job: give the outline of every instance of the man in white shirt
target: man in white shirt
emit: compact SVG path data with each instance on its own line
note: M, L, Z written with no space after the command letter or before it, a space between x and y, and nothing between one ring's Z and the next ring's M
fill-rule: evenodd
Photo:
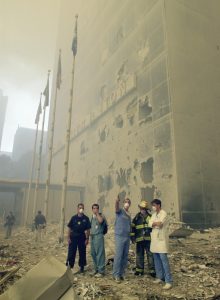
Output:
M168 259L167 254L169 250L169 244L168 223L168 219L167 214L161 207L161 200L155 199L151 202L153 214L149 222L149 226L152 227L151 240L151 244L150 251L153 253L157 280L153 281L156 283L160 283L165 280L165 284L163 289L168 289L172 288L172 277L171 273Z

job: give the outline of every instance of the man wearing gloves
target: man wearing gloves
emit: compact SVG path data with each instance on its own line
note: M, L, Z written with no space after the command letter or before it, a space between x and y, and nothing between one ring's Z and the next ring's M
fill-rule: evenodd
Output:
M152 208L153 213L148 225L152 227L151 240L151 244L150 251L153 253L157 279L153 283L161 283L165 281L164 289L166 290L172 288L172 275L171 275L169 263L167 255L168 251L169 236L168 233L168 219L167 214L161 207L161 202L159 199L155 199L151 202Z
M131 239L133 243L136 243L136 269L135 274L136 276L140 276L144 275L144 256L146 252L148 264L148 273L153 277L155 277L155 270L154 266L153 255L150 251L151 236L150 236L152 229L149 225L149 221L151 217L151 215L148 209L148 205L147 201L143 200L142 200L139 205L140 212L136 214L136 215L133 220L131 225L132 227Z
M115 203L116 220L115 221L115 252L113 270L113 277L117 283L119 283L124 279L124 275L126 267L127 267L129 248L130 244L131 222L131 217L129 212L129 208L131 204L131 203L130 199L126 198L123 203L123 208L120 208L120 200L119 195Z

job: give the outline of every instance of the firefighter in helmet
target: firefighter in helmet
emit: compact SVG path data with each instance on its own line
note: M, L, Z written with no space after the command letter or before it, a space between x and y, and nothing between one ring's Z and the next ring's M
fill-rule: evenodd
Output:
M152 230L149 226L148 224L151 217L150 210L149 212L148 206L148 202L144 200L142 200L139 205L140 210L134 218L132 222L132 226L131 239L133 243L136 243L136 269L135 274L136 276L140 276L144 274L144 257L145 253L146 253L148 265L148 273L153 277L155 277L155 270L153 258L153 254L150 251L151 236L150 234Z

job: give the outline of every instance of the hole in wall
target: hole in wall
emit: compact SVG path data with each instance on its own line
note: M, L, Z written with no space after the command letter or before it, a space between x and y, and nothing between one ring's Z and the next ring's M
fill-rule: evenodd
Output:
M154 161L152 157L150 158L146 161L141 163L141 169L140 174L141 178L144 183L151 183L153 180L153 165Z

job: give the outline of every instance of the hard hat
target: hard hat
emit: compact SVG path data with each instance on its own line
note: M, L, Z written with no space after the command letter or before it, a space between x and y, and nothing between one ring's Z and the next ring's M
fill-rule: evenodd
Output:
M147 209L148 207L148 202L146 200L142 200L139 205L140 209L141 208Z

